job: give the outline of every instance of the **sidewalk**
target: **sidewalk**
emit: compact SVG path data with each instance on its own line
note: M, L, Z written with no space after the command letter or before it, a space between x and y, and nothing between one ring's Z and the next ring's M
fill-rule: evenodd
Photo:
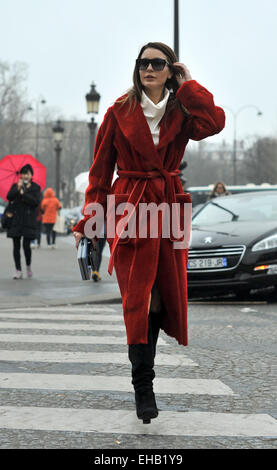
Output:
M120 292L117 283L115 271L111 277L107 271L109 256L108 244L105 245L100 272L102 279L98 284L91 281L82 281L77 260L77 252L74 245L74 240L72 236L62 237L57 237L57 249L47 249L45 235L42 235L41 248L32 250L32 268L34 275L32 279L26 279L25 257L21 248L21 258L24 280L12 280L15 271L12 253L12 239L8 239L5 233L0 233L0 257L1 261L0 280L0 307L4 308L56 305L87 303L106 303L121 302Z

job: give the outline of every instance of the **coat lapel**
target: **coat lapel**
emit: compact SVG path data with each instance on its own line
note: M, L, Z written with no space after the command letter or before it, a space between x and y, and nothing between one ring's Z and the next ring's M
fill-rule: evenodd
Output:
M129 112L129 104L128 102L123 105L116 103L113 108L114 114L117 120L119 126L123 134L129 142L131 146L135 148L143 158L146 164L146 169L157 168L162 168L163 166L159 150L161 150L169 144L181 130L185 117L179 108L176 108L171 111L166 118L161 118L160 139L158 146L155 147L150 129L139 102L137 104L134 110Z
M154 144L150 129L147 122L140 104L138 102L134 110L129 111L129 103L125 103L123 106L116 104L113 109L116 118L121 131L132 147L134 147L139 154L144 158L147 163L147 167L157 166L158 154Z
M165 147L172 141L175 139L176 135L180 133L184 122L186 118L185 116L179 108L174 108L168 115L162 119L161 123L160 132L160 138L159 143L157 147L157 151Z

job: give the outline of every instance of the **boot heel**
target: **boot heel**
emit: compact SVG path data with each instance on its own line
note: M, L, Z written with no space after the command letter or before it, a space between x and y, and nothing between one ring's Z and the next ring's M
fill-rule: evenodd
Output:
M137 417L143 421L143 424L150 424L152 419L156 418L158 415L158 411L153 391L149 391L151 392L141 394L137 392L135 394L136 405Z

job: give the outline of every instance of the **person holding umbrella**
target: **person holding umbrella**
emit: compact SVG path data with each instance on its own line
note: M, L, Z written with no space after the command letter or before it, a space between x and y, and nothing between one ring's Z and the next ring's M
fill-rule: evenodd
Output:
M179 167L189 140L200 140L218 133L225 127L225 115L223 109L215 105L212 94L192 78L186 65L179 62L173 50L162 42L147 43L140 51L134 67L132 88L109 108L97 136L93 161L89 176L89 184L85 194L84 218L73 228L77 247L84 234L96 244L98 239L92 233L95 202L107 210L107 195L119 209L121 202L132 204L133 209L127 212L120 208L117 226L113 237L107 233L111 254L108 272L111 274L114 265L122 297L123 310L129 348L129 357L132 367L132 383L134 387L137 416L146 424L159 415L153 389L155 351L160 328L184 346L188 345L187 322L187 285L186 270L188 255L188 248L175 249L176 237L169 231L169 237L162 237L162 217L157 218L155 237L151 237L150 228L146 218L144 222L148 231L146 237L141 237L138 229L133 236L126 237L124 232L128 224L132 226L132 216L136 216L136 227L140 226L139 211L141 204L147 203L157 207L164 201L172 212L177 203L183 212L186 204L191 204L190 196L184 193L179 176ZM115 164L117 164L119 178L111 185ZM110 213L117 214L108 207L107 226L111 218ZM189 217L185 222L188 230L190 223Z
M7 237L13 239L13 254L16 271L13 279L22 279L23 277L20 252L21 243L21 239L23 236L23 247L27 270L27 277L32 278L31 261L32 252L30 246L31 242L36 236L36 227L37 207L39 206L41 199L41 193L39 185L32 181L33 173L33 167L29 164L25 164L20 170L20 177L17 183L14 183L11 187L6 197L10 204L11 210L9 214L11 219L7 233Z
M15 155L7 155L0 159L0 197L6 201L8 201L6 197L8 192L13 184L18 182L20 175L21 168L28 164L31 165L33 172L32 181L40 186L42 192L46 186L46 182L47 168L30 154L17 154Z

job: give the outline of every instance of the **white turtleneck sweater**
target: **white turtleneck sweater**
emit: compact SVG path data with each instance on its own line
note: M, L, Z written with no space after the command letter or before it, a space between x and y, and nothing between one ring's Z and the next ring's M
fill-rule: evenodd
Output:
M165 95L162 101L156 104L148 97L144 91L142 91L141 108L142 106L143 111L151 132L155 146L157 146L159 142L160 122L165 112L168 100L170 94L168 89L165 87Z

